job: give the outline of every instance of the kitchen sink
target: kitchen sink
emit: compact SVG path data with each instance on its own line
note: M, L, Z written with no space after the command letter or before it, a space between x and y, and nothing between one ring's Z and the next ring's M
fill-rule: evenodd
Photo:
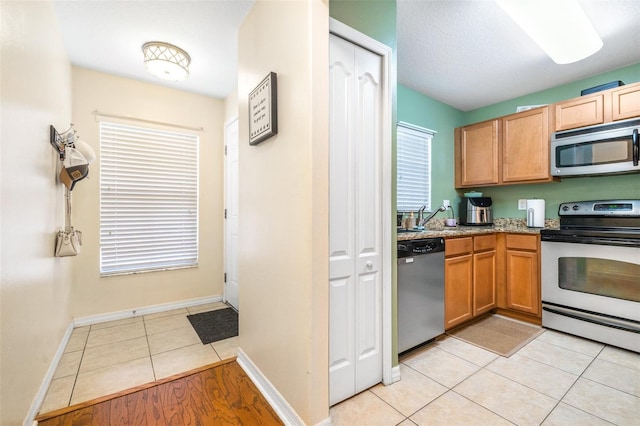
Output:
M398 234L403 233L413 233L422 232L424 231L423 227L422 229L417 228L411 229L398 228L397 231Z

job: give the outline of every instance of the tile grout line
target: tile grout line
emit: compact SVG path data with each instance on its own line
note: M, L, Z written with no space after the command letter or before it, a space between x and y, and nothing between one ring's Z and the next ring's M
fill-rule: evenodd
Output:
M577 377L571 385L554 406L552 410L545 417L542 422L546 421L549 416L555 411L558 406L562 403L573 408L608 422L607 420L600 417L591 413L587 412L580 408L567 403L563 401L566 396L574 387L582 376L602 352L607 345L604 345L592 359L589 363ZM554 345L552 346L562 347L558 345ZM577 351L572 351L577 353ZM586 355L585 353L581 355ZM567 348L561 347L567 349Z
M91 327L89 327L89 329L87 333L87 336L82 349L82 354L80 358L80 362L78 364L77 370L74 379L69 398L67 405L67 407L71 405L71 401L73 400L73 396L76 389L75 389L80 372L80 368L85 354L86 348L89 338L89 336L91 332Z
M154 381L158 380L153 360L153 356L151 355L149 339L149 334L147 333L146 322L146 321L143 315L142 318L143 327L145 331L145 337L147 344L147 349L149 356L150 362L152 369Z

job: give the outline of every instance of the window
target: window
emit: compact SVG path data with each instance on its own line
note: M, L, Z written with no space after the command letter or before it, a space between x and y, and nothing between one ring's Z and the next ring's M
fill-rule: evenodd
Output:
M425 211L431 211L431 141L436 132L406 123L399 122L397 126L397 212L404 212L418 211L422 205L426 205Z
M138 127L102 121L100 125L100 271L102 275L139 272L183 267L196 266L198 261L198 135Z

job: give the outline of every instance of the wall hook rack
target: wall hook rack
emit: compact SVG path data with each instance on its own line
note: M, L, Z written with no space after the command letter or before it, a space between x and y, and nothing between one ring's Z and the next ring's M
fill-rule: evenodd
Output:
M75 140L75 135L76 131L73 129L73 125L71 122L69 129L61 133L58 132L53 125L50 125L50 143L58 153L60 161L64 161L65 157L65 148L68 146L73 147Z

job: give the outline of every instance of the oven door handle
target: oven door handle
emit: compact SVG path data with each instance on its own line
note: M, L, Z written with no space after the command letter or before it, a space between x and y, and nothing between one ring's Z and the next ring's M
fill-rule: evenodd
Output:
M632 136L632 140L633 162L633 166L638 166L640 158L640 144L638 130L637 128L633 130Z

